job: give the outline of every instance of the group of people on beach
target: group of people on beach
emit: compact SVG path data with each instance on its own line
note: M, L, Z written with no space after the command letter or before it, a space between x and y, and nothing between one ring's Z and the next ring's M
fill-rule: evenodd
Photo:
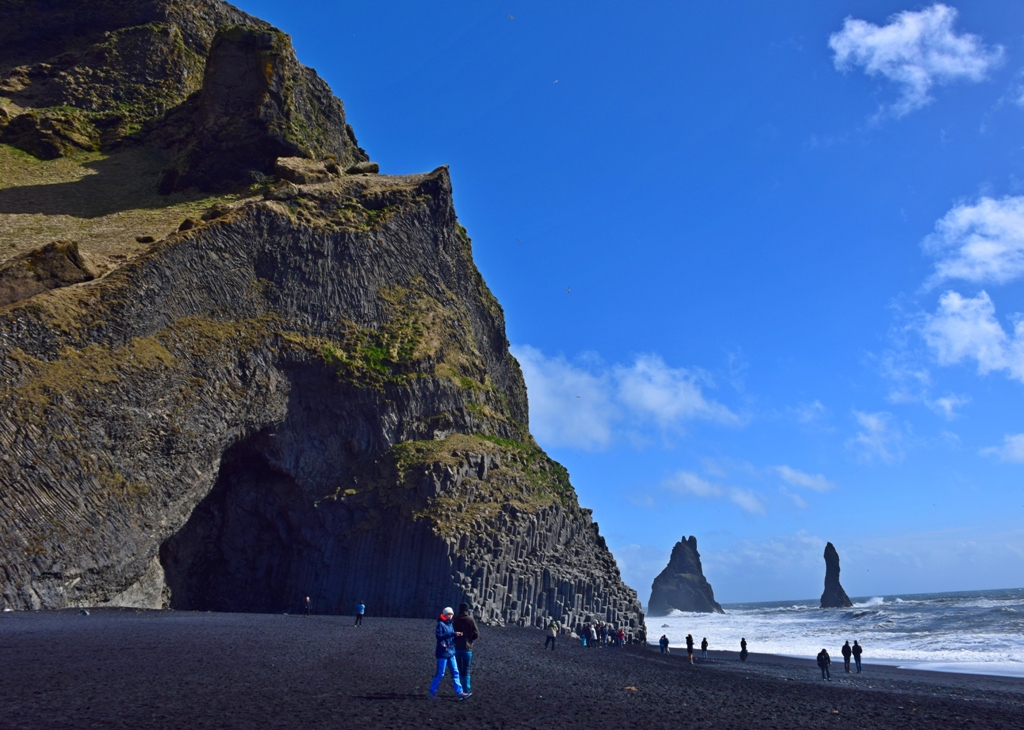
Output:
M848 639L842 647L840 651L844 660L844 667L845 673L851 673L851 657L853 658L856 668L856 673L861 673L862 669L861 658L863 650L857 640L854 640L852 648ZM822 679L827 681L831 680L830 672L831 658L826 649L822 648L821 652L817 655L817 663L821 671Z
M592 648L602 648L606 647L621 648L626 642L626 633L622 627L616 628L609 624L599 621L592 623L588 621L579 628L579 637L583 647Z
M686 636L686 644L689 661L693 665L694 643L694 639L691 633ZM667 636L663 634L659 641L659 644L662 654L670 653L670 641ZM746 661L748 655L746 638L741 638L740 647L740 657L741 661ZM701 657L707 660L709 643L707 637L703 637L700 645L701 649Z

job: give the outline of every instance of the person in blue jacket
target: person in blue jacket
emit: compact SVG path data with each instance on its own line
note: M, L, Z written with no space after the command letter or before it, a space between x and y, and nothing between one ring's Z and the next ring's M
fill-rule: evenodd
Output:
M460 677L455 657L455 638L463 634L455 630L452 624L454 613L452 608L446 607L442 612L435 630L436 644L435 656L437 661L437 671L430 687L430 698L436 700L438 689L447 669L451 670L454 689L457 697L460 701L468 698L471 694L463 691L461 684Z

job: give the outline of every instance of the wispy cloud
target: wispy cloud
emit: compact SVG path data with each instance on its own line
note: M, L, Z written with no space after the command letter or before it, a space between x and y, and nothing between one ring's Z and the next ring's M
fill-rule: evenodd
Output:
M915 360L921 355L908 351L904 342L899 342L899 349L887 351L881 359L880 372L890 386L888 400L895 404L921 403L947 420L954 420L958 415L958 410L972 401L968 396L949 393L938 397L933 394L932 377L929 369Z
M903 459L902 443L903 435L901 430L890 413L884 412L868 413L854 410L853 415L859 428L855 436L847 441L847 447L856 451L864 461L871 462L877 459L885 463L894 463Z
M1024 463L1024 434L1017 434L1015 435L1006 435L1001 446L982 449L980 453L987 456L997 456L1001 461L1013 463Z
M951 290L940 297L938 309L935 314L923 316L922 334L941 365L951 365L970 360L976 361L979 374L1005 370L1011 378L1024 381L1024 319L1017 317L1013 333L1007 333L995 316L995 307L987 292L983 291L974 297L965 297Z
M728 425L740 425L743 420L727 407L708 397L704 390L715 387L713 381L704 371L669 367L658 355L646 354L638 356L631 365L606 366L593 356L571 361L561 356L549 357L531 346L513 346L512 351L521 364L529 393L531 428L540 442L551 447L565 446L596 450L607 448L624 428L641 428L654 427L664 433L680 431L688 421L701 420Z
M752 490L719 484L708 480L693 472L685 471L679 471L663 482L662 486L677 495L704 498L723 498L735 504L745 511L756 514L765 514L765 506L759 495Z
M785 465L775 466L776 472L782 480L791 486L807 489L819 492L826 492L835 488L837 484L827 479L823 474L809 474Z
M978 36L969 33L957 34L954 26L958 11L944 4L936 4L921 11L905 11L892 16L887 24L882 26L850 17L846 18L842 30L830 35L829 46L834 52L834 62L837 69L843 72L860 66L868 76L882 76L901 87L901 96L889 109L897 117L901 117L932 102L931 92L934 86L961 80L977 82L985 79L990 70L1001 62L1004 50L998 46L989 49Z
M983 197L975 203L956 206L935 224L935 232L924 240L923 246L926 252L938 259L933 274L926 286L934 286L945 281L957 279L978 283L1004 284L1024 276L1024 195L997 199Z

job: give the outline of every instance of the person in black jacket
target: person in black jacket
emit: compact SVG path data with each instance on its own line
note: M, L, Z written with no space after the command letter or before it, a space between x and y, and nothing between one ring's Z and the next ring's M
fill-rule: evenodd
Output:
M741 647L740 656L740 660L744 662L746 661L748 655L747 644L745 638L741 638L741 642L740 643Z
M473 642L479 638L478 628L467 603L463 602L459 606L459 612L453 621L453 627L457 633L454 644L455 648L455 658L464 693L471 693L471 685L470 672L473 654L472 652Z
M854 658L856 666L856 672L861 674L862 668L861 662L862 648L860 644L855 639L852 649L852 654Z
M845 673L850 673L851 669L850 667L850 663L852 652L848 639L841 649L841 651L844 661L844 667Z
M707 659L708 657L707 651L708 649L709 643L706 637L704 637L701 642L702 658Z
M694 640L691 633L686 636L686 641L687 651L690 663L693 664L693 660Z
M821 671L822 678L830 681L830 668L831 660L827 651L824 647L817 657L817 663Z

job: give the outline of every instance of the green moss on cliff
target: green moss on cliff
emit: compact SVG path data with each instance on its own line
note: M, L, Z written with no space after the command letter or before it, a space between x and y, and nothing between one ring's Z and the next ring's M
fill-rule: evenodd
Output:
M476 525L493 520L501 510L510 506L528 514L557 503L570 511L579 507L566 470L536 446L491 436L455 434L443 440L406 442L393 447L391 453L399 479L406 489L415 489L417 483L433 474L437 477L468 465L475 455L488 457L491 465L483 479L479 471L469 470L463 477L458 487L452 487L429 499L424 507L413 514L416 519L429 519L438 533L448 538L454 538L474 530Z

